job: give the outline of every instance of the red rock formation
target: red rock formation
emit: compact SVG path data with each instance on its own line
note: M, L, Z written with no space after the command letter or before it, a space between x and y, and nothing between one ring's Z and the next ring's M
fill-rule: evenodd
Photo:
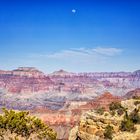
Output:
M42 72L39 71L34 68L23 68L24 67L11 71L0 71L0 88L3 88L10 92L17 93L39 92L44 91L48 91L50 86L53 84L49 77L45 76Z
M16 93L25 92L35 92L48 91L48 90L60 92L62 91L64 92L75 93L92 93L96 87L103 88L111 88L109 87L118 88L124 88L126 89L131 88L129 89L136 88L140 88L140 76L139 71L133 72L135 73L127 72L113 72L108 73L104 72L100 73L73 73L62 70L57 71L47 76L45 74L38 70L32 67L21 67L12 71L0 71L0 88L2 88L6 89L11 92L18 92Z
M15 75L23 76L34 77L44 77L45 76L43 72L40 71L33 67L19 67L19 68L12 71L12 74Z
M140 97L140 88L133 90L127 93L124 97L124 98L129 99L135 97Z
M60 71L56 71L48 75L53 76L63 76L61 77L65 76L70 75L68 76L76 75L74 73L68 72L62 69L58 70Z
M107 110L108 110L109 104L113 102L120 102L121 100L121 98L117 96L113 96L111 93L107 92L103 94L92 101L88 102L86 105L82 105L80 108L85 110L94 109L101 107L103 107Z

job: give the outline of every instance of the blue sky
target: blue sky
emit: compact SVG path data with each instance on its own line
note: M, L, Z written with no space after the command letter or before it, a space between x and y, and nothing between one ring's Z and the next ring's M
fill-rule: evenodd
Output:
M140 2L137 0L33 0L0 0L0 69L5 69L9 70L21 66L34 66L47 73L60 69L64 69L68 71L79 72L88 71L134 71L140 68Z

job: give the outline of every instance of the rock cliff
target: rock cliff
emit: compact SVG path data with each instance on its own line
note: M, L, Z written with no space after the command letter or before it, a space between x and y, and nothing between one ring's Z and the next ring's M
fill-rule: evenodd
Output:
M34 68L26 67L21 67L17 69L12 71L0 71L0 88L7 90L8 92L17 93L31 93L35 92L48 91L50 86L53 84L49 77L45 76L45 74L44 74L38 70Z
M132 73L133 72L109 72L95 73L97 72L89 73L74 73L61 70L55 72L47 75L33 67L18 67L20 68L10 71L6 71L0 70L0 87L1 89L5 89L9 92L18 93L26 93L31 92L29 93L38 92L47 92L45 91L52 92L64 92L71 93L88 94L88 93L96 95L100 95L102 93L106 90L109 91L114 94L122 96L132 89L140 88L140 74L139 70Z
M69 136L69 140L73 140L77 139L82 140L112 140L139 140L140 136L140 124L139 122L133 126L131 123L131 128L130 127L131 120L132 118L132 121L135 117L133 119L132 114L133 114L137 112L139 120L140 120L140 111L138 108L140 107L140 100L138 99L130 99L121 102L121 106L125 109L127 110L122 113L123 114L118 114L116 111L115 114L113 114L109 111L105 111L101 114L96 111L98 110L92 110L85 113L81 117L79 125L73 127ZM128 115L132 117L130 118L126 119L126 112L128 112ZM122 129L121 127L125 127L124 126L127 128L130 128L130 129L123 130ZM127 119L127 124L125 125L124 122L126 122ZM138 112L136 111L134 111L138 109ZM136 104L136 102L139 103L139 104Z
M87 104L80 106L81 110L84 109L85 110L96 109L100 107L102 107L106 109L106 110L110 109L108 108L110 103L115 102L120 102L122 99L121 98L117 96L113 96L111 93L107 92L106 92L101 95L102 96L97 97L93 100L88 102Z
M130 91L126 94L125 93L124 98L130 99L131 98L140 97L140 88L137 88L137 89Z

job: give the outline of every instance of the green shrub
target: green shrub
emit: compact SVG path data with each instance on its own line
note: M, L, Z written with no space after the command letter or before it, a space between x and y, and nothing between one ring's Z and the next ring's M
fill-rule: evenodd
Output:
M18 112L16 112L12 110L8 110L4 108L3 109L3 115L0 115L0 130L10 130L11 133L16 133L17 135L21 135L21 136L26 138L27 139L29 138L31 134L36 134L42 137L43 138L49 138L51 140L55 140L56 138L56 133L50 128L46 125L39 119L38 118L29 116L29 112L22 111Z
M116 102L112 102L109 106L110 111L114 113L115 115L114 111L116 111L118 115L122 115L125 111L126 109L120 104L122 103Z
M114 131L112 126L108 125L105 127L104 136L104 138L107 139L112 140L113 136L113 131Z
M104 107L100 107L96 109L96 113L101 114L99 115L103 115L105 110Z
M122 131L134 132L136 129L134 125L134 123L128 115L126 111L124 118L121 123L120 128L121 132Z
M140 100L140 97L138 96L134 96L131 98L135 99Z
M134 124L140 124L140 120L139 109L134 109L129 116L131 120L132 120Z
M108 113L105 113L104 116L108 116Z
M123 131L134 132L135 130L134 124L132 120L128 119L129 120L123 120L121 123L121 128L120 126L121 131Z
M109 106L109 108L111 111L116 110L122 108L121 103L117 102L112 102Z

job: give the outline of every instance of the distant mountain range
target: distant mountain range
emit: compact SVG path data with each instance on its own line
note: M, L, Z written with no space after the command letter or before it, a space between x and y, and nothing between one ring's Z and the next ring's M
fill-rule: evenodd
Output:
M18 67L20 68L10 71L8 71L0 70L0 88L1 88L8 91L8 92L19 93L26 93L41 92L45 92L56 91L60 92L64 91L65 92L80 93L84 93L88 92L89 93L94 91L92 90L96 88L104 89L117 88L121 89L138 88L140 87L140 70L133 72L103 72L77 73L68 72L63 70L56 71L52 73L47 75L33 67ZM114 91L113 94L115 94Z
M0 87L1 93L0 95L2 100L1 105L7 102L9 107L16 100L14 107L19 108L19 104L23 104L22 108L26 109L30 108L34 108L37 106L44 106L51 109L60 109L71 102L75 102L76 101L84 103L93 99L99 96L105 92L109 92L113 95L122 97L130 91L135 89L140 88L140 70L133 72L107 72L79 73L75 73L69 72L62 70L56 71L50 74L45 74L33 67L18 67L20 68L10 71L0 70Z

